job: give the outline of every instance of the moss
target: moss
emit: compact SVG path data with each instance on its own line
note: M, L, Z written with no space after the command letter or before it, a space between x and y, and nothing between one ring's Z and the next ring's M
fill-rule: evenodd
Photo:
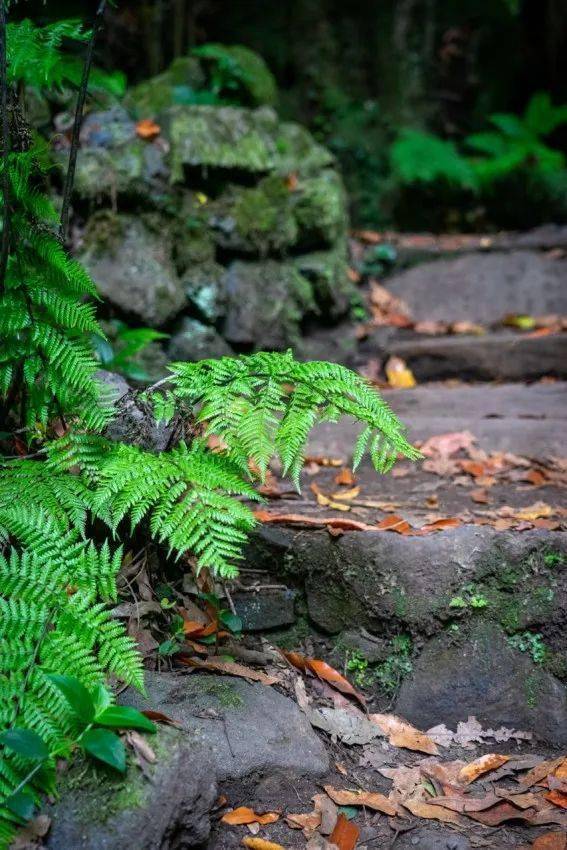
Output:
M84 243L85 249L92 249L95 255L99 253L103 253L107 251L114 253L118 250L124 236L124 223L120 216L109 210L102 210L95 213L89 218L84 234Z
M275 645L283 649L290 650L297 648L304 640L313 633L307 618L303 616L297 618L296 622L289 628L275 631L270 633L270 638Z
M145 81L130 89L124 101L126 105L134 110L138 118L156 118L168 107L178 102L183 93L199 89L205 84L205 77L197 59L190 57L179 57L174 60L166 71Z
M257 106L264 105L274 105L277 99L277 87L275 79L264 60L260 55L243 45L228 45L210 43L194 49L193 54L201 59L205 67L209 66L210 83L211 87L231 98L235 97L247 105Z
M263 179L254 189L241 189L236 194L231 212L234 217L237 231L244 241L249 243L262 256L266 256L271 250L280 251L295 244L298 238L298 228L294 217L290 192L284 180L275 174Z
M215 682L206 684L203 689L204 693L214 696L223 707L228 708L237 708L244 705L244 701L241 696L237 693L232 684L228 682Z
M65 772L60 775L59 792L63 798L69 793L79 792L75 814L78 820L85 823L104 823L120 812L128 809L140 807L144 804L148 794L148 784L138 767L130 766L126 778L91 761L79 759Z

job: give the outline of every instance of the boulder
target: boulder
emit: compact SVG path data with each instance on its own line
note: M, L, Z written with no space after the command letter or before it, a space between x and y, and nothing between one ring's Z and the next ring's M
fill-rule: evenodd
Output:
M294 260L295 265L301 275L311 283L315 300L322 316L332 320L337 319L346 314L351 306L356 295L348 276L348 262L346 252L340 244L331 250L323 250L299 255ZM341 356L330 359L341 362L345 359L344 350Z
M205 262L189 266L181 279L181 283L190 306L199 318L209 324L219 325L226 312L226 294L224 280L226 272L225 268L215 261Z
M508 314L525 314L534 316L557 313L563 315L567 312L567 290L564 283L567 278L567 259L529 250L518 250L511 253L497 251L484 254L470 254L449 259L441 259L422 264L387 279L388 290L406 302L414 319L418 321L470 321L488 325L498 321Z
M233 594L233 600L236 612L242 620L242 626L245 631L259 631L291 625L295 622L295 591L281 588L269 591L238 593Z
M253 347L257 349L271 349L284 350L298 339L300 321L306 313L315 309L311 285L308 280L299 273L293 262L279 262L272 259L261 262L233 261L226 271L225 288L227 301L226 318L222 333L229 343L239 346Z
M123 102L138 119L156 119L168 107L186 101L205 84L205 75L198 60L194 57L177 57L171 64L168 69L160 74L142 82L129 90Z
M214 328L203 324L195 319L184 317L178 330L172 335L167 348L167 353L170 360L175 361L197 361L210 358L229 356L233 353L231 348Z
M537 739L561 746L567 744L567 694L563 685L531 660L528 653L523 653L512 647L504 632L497 624L482 619L456 638L445 634L435 638L426 645L414 665L413 674L403 682L394 710L421 729L427 729L441 723L455 730L458 721L464 721L473 714L483 726L496 729L502 726L532 732Z
M156 422L151 406L140 398L139 394L132 390L124 378L117 374L100 370L97 374L97 378L109 389L114 402L115 414L113 418L107 426L105 436L112 440L138 446L146 450L158 452L167 450L174 437L176 422L169 423L161 422Z
M120 698L121 703L141 709L157 708L181 724L184 729L210 749L211 754L208 760L208 771L219 780L236 779L259 772L268 773L285 770L296 776L322 777L328 769L328 756L323 745L296 703L270 687L258 683L252 684L238 678L196 673L189 675L146 672L147 698L129 688Z
M89 221L85 233L84 247L79 258L91 275L102 295L123 311L150 326L159 327L179 313L186 304L186 297L172 260L172 245L168 230L168 222L158 217L121 214L116 214L106 211L95 214Z
M76 762L59 781L60 799L49 812L53 822L45 844L49 850L120 850L134 846L139 850L172 850L200 846L207 840L210 830L210 813L217 796L215 774L210 768L211 752L196 734L161 726L156 736L146 738L157 757L155 764L145 764L143 773L132 758L125 778L115 776L101 768L92 768L86 772L84 763Z

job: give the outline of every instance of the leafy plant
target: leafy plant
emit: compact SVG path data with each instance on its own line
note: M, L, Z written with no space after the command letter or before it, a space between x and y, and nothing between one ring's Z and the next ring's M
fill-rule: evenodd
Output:
M547 656L548 652L543 636L539 633L535 633L528 631L523 632L523 633L509 637L508 642L513 647L524 653L528 653L536 664L540 664L544 662Z
M114 338L112 342L108 339L95 334L92 338L92 343L97 357L102 367L106 370L119 373L130 379L138 381L145 381L149 378L148 374L137 359L138 355L146 349L152 342L167 338L167 335L154 329L145 327L137 328L130 328L124 323L117 320L113 322Z
M219 103L226 102L252 106L265 104L273 105L278 97L275 79L262 58L256 53L243 45L229 45L214 43L208 43L193 49L192 54L203 60L209 71L208 90Z
M100 365L91 343L105 339L95 315L96 289L86 272L63 248L77 137L73 139L61 221L41 191L46 169L41 149L32 141L17 96L18 83L56 85L72 78L70 71L53 68L63 38L85 36L76 23L33 30L27 22L10 25L8 36L9 79L0 49L0 90L5 108L1 127L0 288L0 401L4 441L11 451L0 463L0 847L7 847L17 825L30 816L42 790L54 791L54 758L69 755L76 746L122 771L125 764L123 746L110 727L148 728L139 717L115 706L105 684L110 676L142 689L141 659L122 625L110 617L108 606L114 600L122 553L97 536L102 525L115 536L140 526L177 556L191 552L198 570L205 568L222 577L235 576L243 544L257 519L244 501L259 500L254 483L263 479L274 454L298 486L307 434L316 423L350 415L364 424L353 455L356 466L367 451L377 471L386 472L400 455L415 459L420 455L407 441L402 425L370 383L343 367L323 362L302 363L287 354L264 354L172 365L170 379L151 388L146 396L160 419L181 418L186 439L160 455L107 439L103 434L114 413L112 399L96 375ZM148 337L139 333L127 339L121 367ZM218 618L226 628L239 632L238 618L219 607ZM5 4L0 0L0 48L5 34ZM85 89L79 92L75 129L79 127ZM181 632L172 630L170 650L175 653ZM26 37L30 42L30 64L24 62Z

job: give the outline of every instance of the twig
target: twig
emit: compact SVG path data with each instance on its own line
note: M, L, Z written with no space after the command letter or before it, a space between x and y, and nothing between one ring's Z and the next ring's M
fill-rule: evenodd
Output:
M68 167L65 179L59 234L62 242L66 239L68 229L70 200L75 174L79 143L79 136L87 90L97 32L106 6L106 0L100 0L95 16L90 37L87 48L80 87L78 95L75 113Z
M228 584L223 582L222 587L228 602L229 607L233 615L237 615L236 609L231 595L227 585Z
M3 204L3 214L2 237L0 249L0 295L4 292L9 251L10 237L9 179L8 168L9 142L9 126L7 102L8 98L7 63L7 20L6 9L4 0L0 0L0 103L1 125L2 173L1 188Z

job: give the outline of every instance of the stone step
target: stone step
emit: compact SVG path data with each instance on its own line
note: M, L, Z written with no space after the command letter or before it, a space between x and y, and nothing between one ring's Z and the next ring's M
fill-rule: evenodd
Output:
M387 335L387 341L379 331L364 342L364 350L383 359L393 355L403 358L419 382L451 378L463 380L491 380L510 381L533 380L546 376L567 377L567 333L556 333L537 337L504 331L475 335L435 336L416 334L410 331L400 331Z

